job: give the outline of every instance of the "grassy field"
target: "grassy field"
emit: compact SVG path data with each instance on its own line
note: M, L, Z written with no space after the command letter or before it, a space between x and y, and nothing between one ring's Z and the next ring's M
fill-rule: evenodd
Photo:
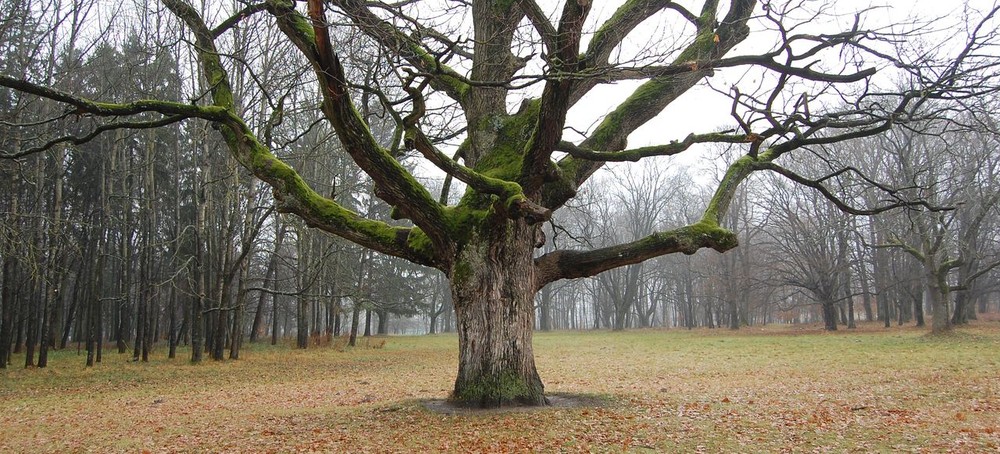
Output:
M748 328L737 333L723 330L537 333L536 360L548 392L591 395L599 406L449 415L426 409L426 400L446 397L456 368L457 344L455 336L392 337L381 350L361 348L344 352L322 347L304 351L258 345L244 351L242 360L191 366L184 359L167 360L162 350L144 365L111 352L97 368L85 369L77 352L57 352L47 369L0 371L0 452L159 451L516 452L533 451L766 452L1000 452L1000 322L982 322L945 337L927 337L924 330L867 326L855 332L824 333L816 327Z

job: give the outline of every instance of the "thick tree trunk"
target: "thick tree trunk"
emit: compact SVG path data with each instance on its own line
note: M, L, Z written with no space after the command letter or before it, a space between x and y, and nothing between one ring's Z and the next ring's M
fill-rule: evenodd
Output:
M925 327L924 311L923 309L925 304L924 300L920 297L912 299L912 311L914 316L915 322L915 327ZM903 312L901 309L899 312L899 325L903 325ZM931 303L927 303L928 305Z
M949 311L949 307L947 286L934 270L933 264L924 266L925 273L924 280L924 297L931 307L932 319L932 333L937 334L944 333L950 331L952 327Z
M969 323L969 312L973 311L974 307L968 297L969 291L966 290L956 293L955 298L955 306L952 317L951 323L955 325L963 325Z
M836 304L829 298L825 298L821 304L822 312L822 316L826 330L831 331L837 331L837 315Z
M532 345L532 331L534 324L534 303L533 228L522 221L506 221L481 229L462 249L449 275L458 323L459 349L459 369L452 398L460 404L484 408L517 405L545 405L546 400L543 394L544 388L534 363Z
M740 328L739 314L738 310L739 308L738 304L735 299L731 299L728 303L729 319L728 327L732 330L739 330Z
M539 310L539 328L543 331L548 331L552 330L551 314L552 310L552 294L551 287L547 286L541 290Z
M377 327L376 331L377 335L388 335L388 328L389 312L385 309L377 311L378 318Z

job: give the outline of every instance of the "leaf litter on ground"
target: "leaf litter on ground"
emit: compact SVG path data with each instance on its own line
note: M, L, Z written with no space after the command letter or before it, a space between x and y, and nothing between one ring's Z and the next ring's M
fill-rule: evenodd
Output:
M593 451L756 452L870 451L994 452L1000 449L1000 322L979 322L952 336L929 338L922 329L862 325L860 330L827 333L815 326L749 328L739 331L709 330L656 330L536 333L536 361L549 394L585 402L526 411L441 412L427 406L447 396L457 365L457 339L452 335L389 338L382 349L338 349L322 347L296 351L285 346L250 345L239 360L191 365L180 355L171 361L157 350L149 363L133 363L111 352L93 369L82 368L83 358L72 351L54 352L46 369L9 369L0 373L0 452L184 452L188 451L317 452L456 452Z

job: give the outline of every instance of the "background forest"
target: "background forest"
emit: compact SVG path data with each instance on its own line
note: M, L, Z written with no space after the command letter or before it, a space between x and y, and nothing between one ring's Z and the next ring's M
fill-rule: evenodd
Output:
M208 122L159 120L155 124L97 134L91 120L48 101L0 88L0 251L0 368L15 354L24 353L25 365L46 366L48 349L86 348L88 365L100 360L106 345L145 361L152 348L166 348L171 356L196 333L205 337L205 351L212 359L238 358L245 342L277 342L291 338L299 349L345 335L353 346L359 336L448 332L456 323L444 274L372 251L307 226L300 218L276 213L269 189L235 161ZM900 198L924 201L940 210L902 208L871 216L846 214L814 189L796 185L774 174L755 174L734 199L723 225L738 233L742 245L723 255L706 249L692 255L671 255L605 272L590 278L555 282L542 289L536 301L537 330L726 327L734 329L770 324L821 323L828 329L853 328L857 322L922 325L934 297L950 300L948 317L954 325L1000 313L1000 145L996 100L984 96L926 122L839 144L785 165L807 175L850 164L864 167L866 178L843 174L830 189L841 199L869 207L883 201L869 189L874 181ZM206 91L188 46L169 45L185 38L176 24L161 22L142 5L110 11L87 5L33 4L4 0L0 25L0 73L34 79L68 92L114 101L149 98L197 100ZM327 122L318 121L319 94L276 30L252 25L268 18L253 16L226 36L241 55L232 55L234 91L244 117L278 157L293 165L313 188L365 217L392 222L389 208L374 193L373 184L340 148ZM541 253L557 248L602 246L637 240L655 231L696 222L723 170L708 164L732 151L720 146L702 150L702 162L661 158L627 169L611 165L544 227L550 239ZM375 86L393 70L377 65L379 49L340 35L338 47L352 80ZM358 89L357 104L375 137L393 142L392 119L373 92ZM464 189L404 158L402 162L454 201ZM86 16L107 14L133 26L100 31L84 25ZM427 117L446 134L452 111L431 109ZM55 140L65 136L87 137L37 151L22 144ZM25 137L27 124L43 123L49 136ZM191 322L193 308L202 308L203 324Z

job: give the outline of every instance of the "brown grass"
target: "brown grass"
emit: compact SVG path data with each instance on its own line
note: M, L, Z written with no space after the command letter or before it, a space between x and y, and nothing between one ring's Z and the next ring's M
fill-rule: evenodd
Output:
M306 351L258 345L244 351L242 360L191 366L184 359L168 360L158 351L149 364L135 363L112 353L96 368L84 369L84 358L73 352L57 352L46 369L0 371L0 452L163 451L287 452L291 451L382 452L664 451L669 452L997 452L1000 442L1000 322L982 322L950 336L928 338L924 330L866 325L854 332L824 333L815 326L750 328L735 333L725 330L537 333L536 359L548 392L591 395L601 405L476 414L443 414L426 409L425 401L447 396L456 366L456 338L448 335L372 339L356 349L343 348L336 340Z

